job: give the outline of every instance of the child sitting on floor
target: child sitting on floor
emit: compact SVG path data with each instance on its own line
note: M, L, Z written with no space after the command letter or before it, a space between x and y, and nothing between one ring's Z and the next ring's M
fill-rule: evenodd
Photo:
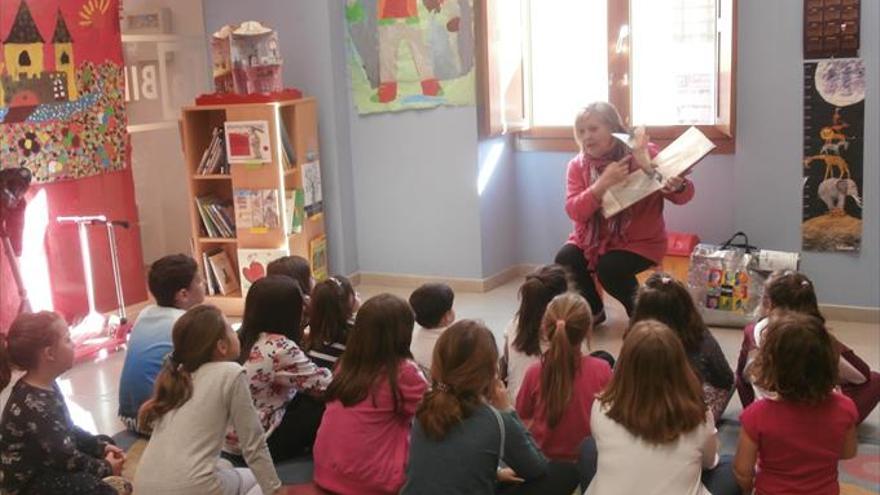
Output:
M339 358L344 352L346 348L346 343L353 324L354 314L359 310L359 300L349 280L345 276L335 275L323 281L316 284L313 290L310 305L310 320L308 334L305 338L304 347L309 357L318 366L333 369Z
M829 334L832 344L840 356L838 364L838 383L843 393L854 401L859 412L859 423L863 422L880 400L880 373L871 370L868 364L842 343L834 335ZM825 321L819 309L814 286L810 279L803 274L788 270L772 273L766 284L763 304L766 314L775 309L783 309L811 315ZM737 391L744 408L749 406L755 399L755 390L748 376L748 366L757 354L764 333L769 322L768 318L763 318L756 323L749 325L743 330L743 340L736 371Z
M409 302L415 314L415 319L419 326L414 330L410 349L415 360L422 369L426 376L430 375L432 356L435 344L445 330L455 319L455 313L453 309L454 293L448 285L441 283L423 284L410 295Z
M611 368L605 360L584 354L581 349L584 341L588 344L592 327L590 308L586 300L577 293L570 292L555 297L547 307L542 323L543 330L549 342L549 348L538 363L532 365L526 374L516 402L517 411L526 423L540 448L550 459L575 462L579 456L579 448L583 440L590 435L590 415L595 396L605 388L611 378Z
M0 492L15 495L114 495L131 491L121 479L111 480L107 478L120 475L126 457L122 450L108 442L109 438L92 435L74 425L56 379L73 366L74 348L66 322L57 313L45 312L21 314L11 325L5 346L0 334L0 391L9 384L10 364L26 372L14 385L0 421Z
M346 349L334 371L334 378L325 395L328 402L314 445L314 480L317 485L339 495L374 495L398 493L405 480L405 468L409 447L409 436L412 419L428 385L409 351L414 319L408 302L389 294L380 294L366 301L358 313Z
M180 254L163 257L152 264L148 276L149 289L156 301L155 305L149 306L140 312L131 332L119 383L119 418L131 432L141 433L137 420L138 411L141 406L152 394L154 382L162 367L163 360L172 350L171 334L174 323L189 308L203 302L205 295L204 282L192 257Z
M742 422L734 468L737 480L745 493L751 493L753 487L758 494L839 494L838 465L840 460L855 457L857 450L856 425L859 414L852 400L834 390L837 380L839 357L822 320L812 315L777 310L772 313L754 364L755 383L774 397L757 400L745 409L740 417Z
M141 407L138 423L152 434L142 457L134 479L135 492L143 494L190 494L233 495L279 494L281 487L249 389L245 369L234 361L240 354L239 340L218 308L208 305L201 305L190 309L175 323L172 335L174 347L157 379L153 396ZM235 429L242 454L250 469L235 468L227 461L219 459L228 424Z

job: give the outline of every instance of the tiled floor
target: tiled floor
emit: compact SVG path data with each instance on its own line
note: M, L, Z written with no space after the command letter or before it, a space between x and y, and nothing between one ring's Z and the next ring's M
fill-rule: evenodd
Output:
M69 405L75 421L82 427L92 431L111 434L124 429L116 417L118 380L124 356L122 351L99 361L79 365L63 376L59 382L67 395ZM454 307L458 317L482 319L493 331L500 340L504 328L515 312L518 304L517 291L521 280L516 280L487 293L457 293ZM880 326L869 324L830 322L831 329L841 340L851 347L875 369L880 369ZM617 356L619 352L625 317L622 307L612 301L608 306L609 322L595 330L592 342L592 348L606 350ZM734 366L741 341L741 331L737 329L713 329L713 333L719 341L729 362ZM873 443L880 443L880 413L876 409L859 428L860 437ZM412 289L375 286L359 286L358 290L364 299L382 292L388 292L407 298ZM730 418L737 418L741 410L738 399L734 398L724 416Z

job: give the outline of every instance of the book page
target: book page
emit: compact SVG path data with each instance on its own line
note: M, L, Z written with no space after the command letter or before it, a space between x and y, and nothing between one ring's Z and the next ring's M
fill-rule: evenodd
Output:
M653 163L657 166L656 171L664 178L662 182L649 176L643 171L639 169L630 174L624 181L610 188L602 198L603 217L608 218L618 213L636 202L661 189L666 178L682 175L712 150L716 147L704 134L695 127L691 127L678 138L665 148L653 159Z

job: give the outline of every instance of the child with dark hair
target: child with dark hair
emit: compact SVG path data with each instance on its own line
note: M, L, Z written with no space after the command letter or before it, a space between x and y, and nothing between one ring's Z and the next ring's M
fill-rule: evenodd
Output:
M570 495L578 481L575 467L568 465L548 463L511 406L502 382L498 379L496 342L490 330L476 320L461 320L450 326L439 339L435 348L432 372L432 390L428 392L418 409L412 432L412 442L407 470L407 480L401 493L405 495L492 494L539 493L545 495ZM502 460L508 467L499 470Z
M278 462L303 454L311 450L324 409L324 404L316 398L325 391L331 380L331 372L314 364L300 347L303 333L300 323L302 311L302 296L297 282L289 277L280 275L270 275L256 281L249 290L246 298L243 320L239 334L242 343L238 362L244 366L250 383L250 391L259 415L273 461ZM234 430L230 429L227 434L225 450L236 455L240 454L238 438Z
M157 304L144 308L138 316L131 331L119 384L119 418L131 432L142 432L137 422L138 409L151 395L156 377L160 371L165 358L172 350L172 329L176 321L188 309L203 302L205 295L204 281L198 270L198 265L191 257L181 254L164 256L151 265L148 276L149 289Z
M310 296L314 283L309 262L301 256L292 255L282 257L274 260L267 265L266 269L267 275L284 275L292 278L298 282L303 295L302 327L305 328L309 323L309 314Z
M530 366L540 361L540 356L548 349L548 342L541 332L541 323L547 306L553 298L568 291L571 288L568 271L560 265L546 265L527 275L519 290L520 305L514 318L505 329L503 352L500 365L502 377L506 382L508 394L511 402L515 402L524 376Z
M134 482L135 492L143 494L169 494L254 495L259 494L278 495L281 488L249 390L246 372L236 361L241 352L239 340L218 308L208 305L199 305L189 310L175 323L172 334L173 350L156 380L154 394L139 410L139 424L152 435L139 463ZM250 468L234 468L229 462L219 459L225 431L230 423L235 430L243 456Z
M332 382L325 395L328 402L314 445L314 481L323 489L342 495L397 494L405 481L405 468L409 447L409 436L412 419L427 387L425 379L412 357L409 349L414 321L412 312L407 302L391 294L380 294L366 301L358 313L345 352L339 360Z
M644 320L657 320L671 328L681 340L690 363L701 382L704 399L711 409L716 423L720 420L734 392L734 376L719 344L706 326L689 293L683 284L667 274L659 272L651 275L638 293L632 320L632 324Z
M829 333L832 344L840 356L838 364L838 384L844 394L854 401L859 412L859 423L863 422L880 400L880 373L871 370L869 365L833 335ZM768 313L776 309L782 309L810 315L825 321L819 309L814 285L806 275L790 270L784 270L772 273L766 282L763 304L764 312ZM753 385L749 377L749 366L757 353L769 322L768 318L763 318L754 324L748 325L743 331L743 340L738 360L736 373L737 391L744 408L755 400L756 391L760 394L760 390Z
M111 484L108 477L120 475L125 459L125 454L106 437L89 434L73 424L63 396L56 382L57 377L73 366L74 348L66 322L57 313L45 312L22 314L12 323L5 345L0 334L0 391L8 385L11 365L26 372L15 384L0 420L0 492L12 495L114 495L131 491L119 477Z
M455 314L453 310L454 292L448 285L441 283L432 283L420 286L410 295L409 303L413 310L418 327L414 330L410 349L415 360L426 374L430 373L433 352L435 344L445 330L455 319Z
M359 300L350 282L346 277L339 275L334 275L316 284L312 291L312 296L309 309L310 315L309 331L304 343L304 347L309 357L317 366L332 369L345 351L348 336L353 326L354 315L359 307Z
M853 458L857 452L856 426L859 412L851 399L833 390L838 382L839 356L821 318L807 314L776 310L772 313L754 364L753 374L756 384L773 396L755 401L742 412L741 419L742 424L734 467L736 478L744 492L799 494L839 494L838 471L839 460ZM756 463L761 465L756 474Z

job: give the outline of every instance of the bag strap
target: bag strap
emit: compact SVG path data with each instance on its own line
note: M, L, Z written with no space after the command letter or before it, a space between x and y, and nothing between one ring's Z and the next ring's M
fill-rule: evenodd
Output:
M505 449L506 431L503 419L501 413L497 409L490 405L488 406L491 410L495 416L500 428L500 445L498 459L498 464L499 468L502 464L502 461Z
M748 253L755 251L759 251L759 248L755 246L750 244L747 236L743 231L739 231L721 245L720 249L732 248L742 248ZM739 237L743 237L744 242L740 243L733 243Z

